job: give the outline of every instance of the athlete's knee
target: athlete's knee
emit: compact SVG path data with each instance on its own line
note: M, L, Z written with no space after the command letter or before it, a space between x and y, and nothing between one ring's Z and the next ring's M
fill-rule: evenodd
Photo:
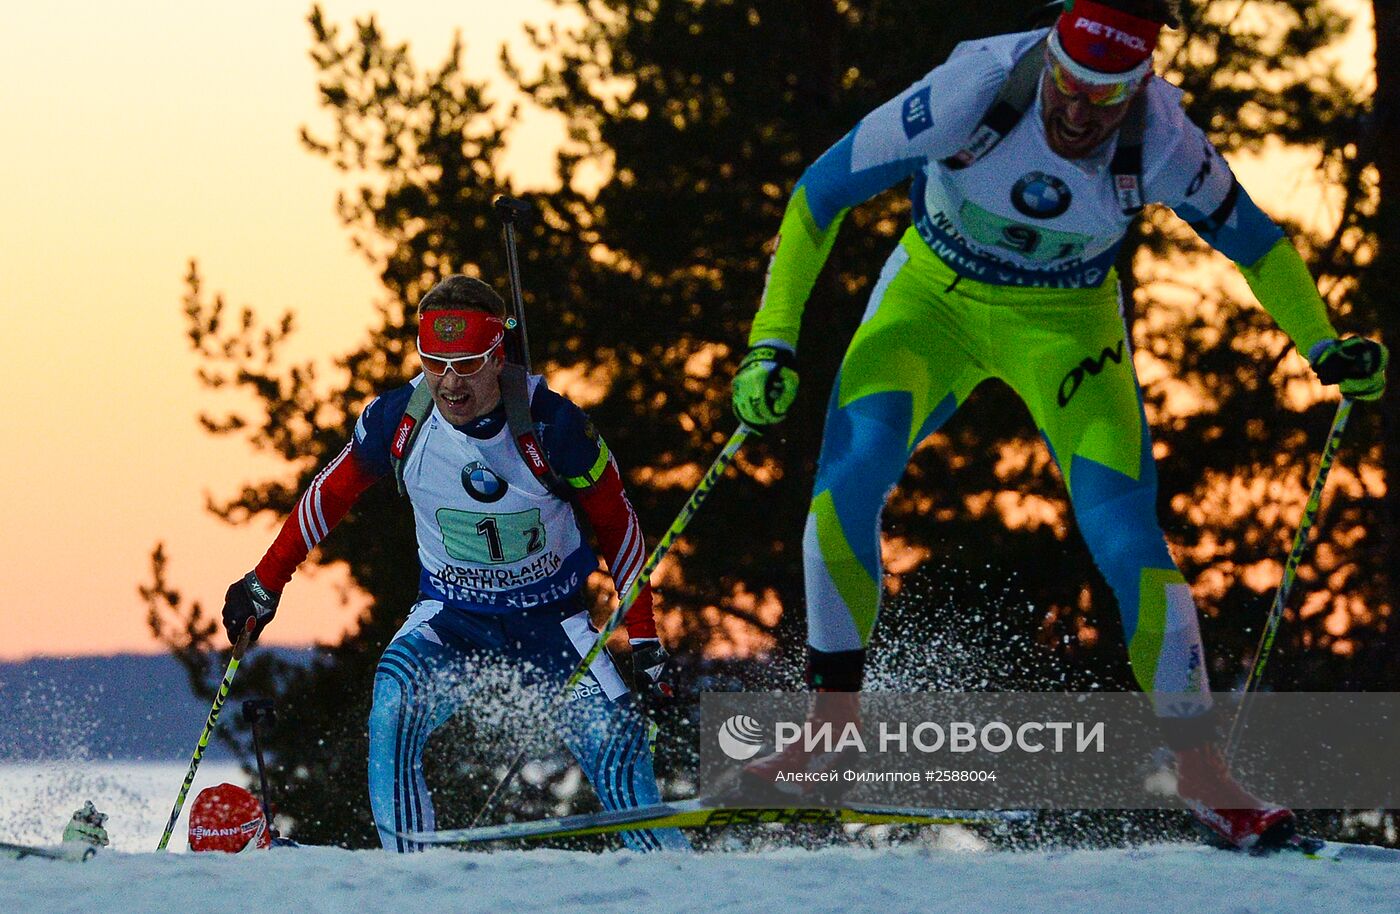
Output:
M427 673L416 655L393 644L381 658L375 672L368 732L372 743L381 738L392 738L409 716L412 708L422 700Z
M380 747L391 747L396 744L398 735L404 723L409 718L409 704L399 684L389 679L376 677L368 723L368 733L371 755L376 756Z
M832 491L844 494L847 502L856 494L863 496L860 500L877 509L904 473L908 460L910 416L907 394L891 393L892 401L878 402L885 394L863 398L844 407L832 409L828 414L814 492Z
M1135 526L1126 524L1116 535L1101 537L1089 541L1092 557L1102 573L1115 587L1124 576L1135 582L1145 568L1157 568L1174 569L1175 565L1166 544L1164 533L1156 526Z
M1143 567L1174 567L1156 512L1156 487L1144 482L1110 498L1094 499L1081 495L1075 497L1075 512L1081 531L1096 563L1111 583L1116 585L1120 576L1126 574L1135 579Z

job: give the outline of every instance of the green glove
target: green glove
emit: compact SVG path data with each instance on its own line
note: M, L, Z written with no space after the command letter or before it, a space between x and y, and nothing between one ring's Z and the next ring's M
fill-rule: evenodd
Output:
M798 381L795 352L787 345L777 341L764 341L750 348L735 375L732 386L732 404L737 417L748 427L759 430L775 425L784 419L796 396Z
M108 834L104 826L108 816L97 811L91 801L87 801L82 809L75 812L65 828L62 838L63 844L86 844L95 847L106 847L110 843Z
M1388 352L1383 344L1363 337L1350 336L1340 340L1328 339L1320 341L1309 350L1308 359L1320 381L1326 385L1339 385L1342 395L1355 400L1376 401L1382 396L1385 386L1385 373L1388 362Z

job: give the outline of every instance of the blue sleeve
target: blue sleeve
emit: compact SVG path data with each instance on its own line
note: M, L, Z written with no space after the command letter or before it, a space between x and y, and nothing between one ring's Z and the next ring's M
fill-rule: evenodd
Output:
M542 381L536 387L531 404L531 415L548 460L555 473L579 487L575 481L591 476L600 462L606 463L607 450L591 421L581 408L565 397L551 390Z
M1212 212L1204 213L1187 204L1178 205L1175 210L1206 242L1238 264L1249 266L1261 260L1284 235L1280 227L1261 210L1235 178L1232 182L1224 200Z
M826 228L842 213L873 197L913 174L923 162L922 157L902 159L862 168L854 164L852 158L857 134L862 128L858 125L807 168L795 188L804 190L806 201L814 221L819 228Z
M352 446L352 454L364 469L376 476L389 475L392 471L390 448L394 433L398 426L414 390L414 385L407 384L374 398L363 410L356 424Z
M806 170L798 183L817 229L824 230L841 214L916 173L928 162L952 155L964 145L998 91L1015 59L1044 33L1003 36L990 45L977 42L961 44L949 59L893 98L872 111Z

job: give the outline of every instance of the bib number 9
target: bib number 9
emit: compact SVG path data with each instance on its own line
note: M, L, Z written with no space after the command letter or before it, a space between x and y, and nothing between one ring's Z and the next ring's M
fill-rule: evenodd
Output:
M980 244L1012 251L1024 258L1039 263L1051 263L1082 255L1090 238L1081 234L1033 226L1007 219L968 201L960 209L962 228L969 237Z
M1009 224L1002 227L1002 245L1027 255L1034 253L1041 243L1041 236L1039 232L1028 226L1017 224Z

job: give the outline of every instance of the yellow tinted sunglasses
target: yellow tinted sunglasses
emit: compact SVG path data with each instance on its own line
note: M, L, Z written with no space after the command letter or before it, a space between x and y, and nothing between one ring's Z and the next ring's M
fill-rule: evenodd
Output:
M1130 98L1136 83L1132 81L1097 85L1079 81L1057 62L1051 59L1049 66L1051 76L1058 91L1068 97L1083 97L1089 104L1100 107L1111 107L1121 104Z

